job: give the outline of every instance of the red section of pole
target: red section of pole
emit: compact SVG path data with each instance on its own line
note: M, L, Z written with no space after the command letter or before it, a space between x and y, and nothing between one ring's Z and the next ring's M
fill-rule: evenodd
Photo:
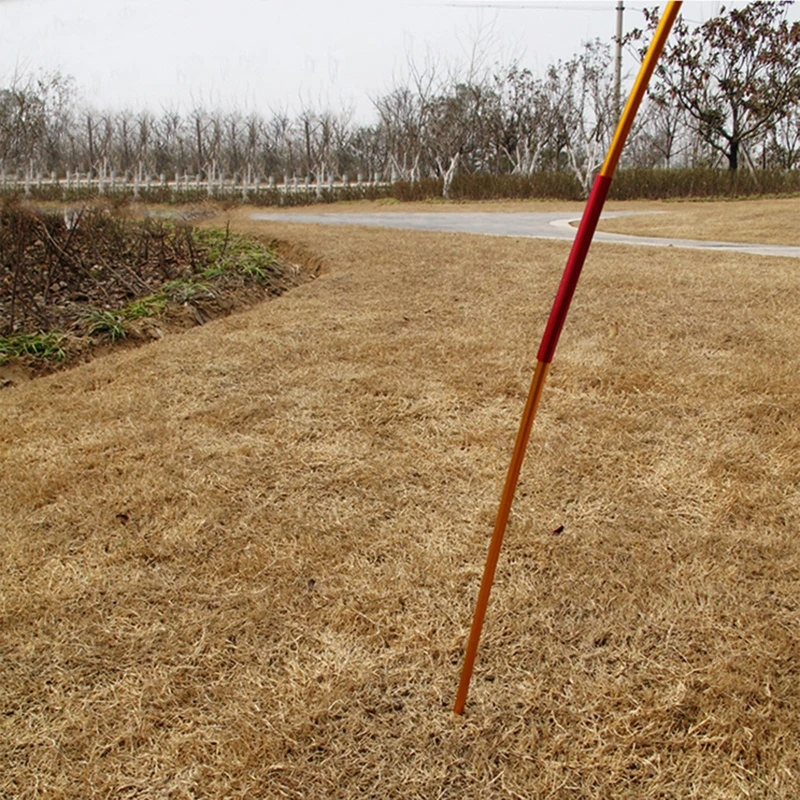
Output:
M598 173L595 179L562 278L538 352L537 359L545 363L551 363L572 298L580 276L612 179Z

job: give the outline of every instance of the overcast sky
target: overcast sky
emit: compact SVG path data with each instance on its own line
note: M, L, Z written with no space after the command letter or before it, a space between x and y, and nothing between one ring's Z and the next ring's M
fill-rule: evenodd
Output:
M492 62L508 63L513 57L540 75L550 62L571 57L585 40L597 37L610 43L615 31L615 0L555 0L545 1L490 0L481 8L471 7L471 0L203 0L0 0L0 86L7 84L15 71L27 74L57 70L74 77L86 102L101 109L177 107L184 110L195 106L294 111L305 104L336 109L350 107L361 122L373 119L370 99L387 90L406 74L409 54L421 65L429 53L447 64L465 63L476 40L483 42ZM720 2L686 2L684 16L699 22L718 11ZM625 29L642 25L641 8L652 3L626 1Z

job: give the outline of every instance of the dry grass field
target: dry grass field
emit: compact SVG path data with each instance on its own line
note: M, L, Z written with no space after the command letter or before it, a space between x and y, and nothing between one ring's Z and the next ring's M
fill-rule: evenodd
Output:
M641 207L663 212L658 214L604 220L597 228L604 231L637 235L770 244L800 245L800 197L753 201L674 202L639 204L627 203L609 204L609 208Z
M608 201L604 207L610 211L658 212L633 216L601 220L597 230L634 235L766 244L800 245L800 197L760 200L676 201ZM580 217L584 204L561 201L515 200L476 202L469 201L450 203L440 200L405 203L387 200L376 203L364 201L313 206L312 213L363 213L372 211L405 213L415 211L432 211L437 213L484 212L539 212L562 211ZM297 213L303 209L288 209L286 213Z
M592 250L544 392L505 543L465 717L451 710L488 540L540 337L568 250L559 242L256 223L237 210L232 226L289 241L323 260L320 276L268 304L0 393L0 797L17 798L593 798L797 798L800 770L800 265L794 260L596 245Z

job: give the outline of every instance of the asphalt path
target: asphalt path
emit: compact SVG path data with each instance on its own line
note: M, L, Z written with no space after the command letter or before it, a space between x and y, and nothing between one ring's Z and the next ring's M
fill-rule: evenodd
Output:
M432 231L529 238L538 238L573 241L577 228L572 224L580 220L580 214L571 215L567 212L519 212L507 213L459 212L323 213L259 213L252 214L252 219L313 224L352 225L425 231ZM753 244L638 236L597 231L592 241L629 245L667 247L751 254L755 255L800 258L800 246ZM652 212L610 212L602 213L601 219L608 219Z

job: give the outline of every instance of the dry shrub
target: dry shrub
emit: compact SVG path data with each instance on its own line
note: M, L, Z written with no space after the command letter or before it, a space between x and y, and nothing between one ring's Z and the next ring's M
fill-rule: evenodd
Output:
M567 253L563 243L271 224L267 233L326 256L321 277L272 302L177 336L0 393L0 561L0 794L8 797L583 798L795 797L800 780L800 544L800 391L797 264L786 259L594 246L545 391L512 515L465 718L454 718L451 708L489 533L544 321ZM237 230L256 226L239 213Z

